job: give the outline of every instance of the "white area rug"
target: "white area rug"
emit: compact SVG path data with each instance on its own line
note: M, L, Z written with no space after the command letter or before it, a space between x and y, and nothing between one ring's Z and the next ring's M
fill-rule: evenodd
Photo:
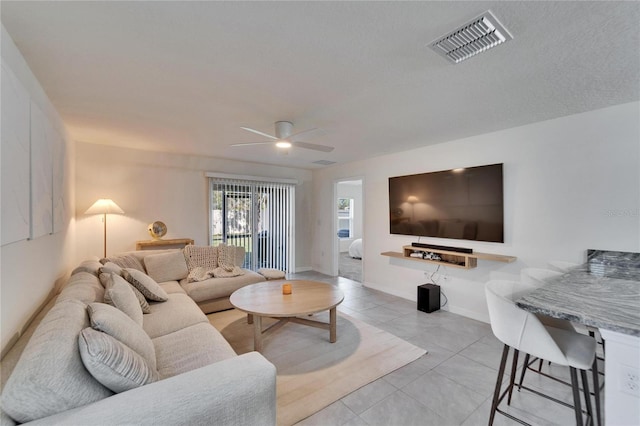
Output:
M264 339L263 355L277 367L277 420L279 425L292 425L309 416L365 385L421 357L426 351L382 330L376 328L344 314L338 312L337 343L329 343L329 331L291 323L287 324ZM248 325L246 315L235 309L208 315L210 323L219 329L239 355L253 350L253 325ZM312 316L316 320L328 321L328 312ZM264 319L263 328L276 320Z

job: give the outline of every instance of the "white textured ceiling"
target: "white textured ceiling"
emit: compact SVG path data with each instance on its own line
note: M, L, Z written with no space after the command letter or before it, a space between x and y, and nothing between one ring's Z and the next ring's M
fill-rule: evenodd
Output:
M640 96L640 2L200 2L182 1L150 2L59 2L1 1L0 12L3 23L64 120L76 141L209 156L314 169L316 160L346 162L637 100ZM455 66L425 47L431 41L489 9L512 32L514 40ZM292 120L296 131L318 126L323 131L308 141L337 147L331 154L293 148L285 157L272 146L233 148L229 144L256 141L261 138L239 129L243 125L273 134L273 121Z

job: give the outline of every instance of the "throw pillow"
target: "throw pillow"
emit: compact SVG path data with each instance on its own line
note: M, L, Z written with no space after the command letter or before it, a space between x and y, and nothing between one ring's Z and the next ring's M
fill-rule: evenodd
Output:
M116 393L127 391L159 380L159 373L148 365L144 358L130 348L108 335L90 328L83 329L78 338L79 352L84 365L94 378L104 386Z
M123 256L118 256L107 258L100 259L100 261L104 266L107 262L111 262L123 268L131 268L135 269L144 273L145 271L144 267L138 258L132 255L121 255Z
M268 280L275 279L284 279L285 277L285 272L281 270L269 268L262 268L257 271L257 272L263 276Z
M218 265L218 247L187 245L184 249L184 255L188 266L188 270L191 271L198 267L204 268L206 270L214 270Z
M103 332L113 337L127 346L143 357L148 364L154 369L156 368L156 361L155 348L151 339L139 324L135 323L132 319L122 312L112 306L102 303L90 303L87 307L87 311L89 315L91 327L96 330Z
M147 300L141 292L131 285L125 280L120 277L128 286L137 298L139 304L143 314L147 314L151 313L150 307ZM102 284L106 288L108 284L111 279L111 273L101 273L99 277ZM117 307L112 301L111 294L107 295L105 292L104 302ZM120 276L120 274L114 273L115 275ZM122 270L120 267L120 271Z
M157 282L175 281L179 281L187 276L189 272L187 266L184 253L181 251L176 251L174 252L157 254L155 255L149 255L144 258L144 262L148 275Z
M121 275L122 269L122 267L121 267L116 264L112 262L108 262L103 265L102 266L99 271L101 273L110 273L112 272Z
M122 273L123 277L144 295L149 300L163 302L168 300L168 295L160 286L157 282L147 275L135 269L129 268L124 268Z
M104 302L115 307L123 312L138 324L142 326L143 320L143 312L141 303L134 293L134 288L120 276L114 273L108 274L101 274L100 279L102 280L106 275L105 286ZM147 311L149 307L147 303Z

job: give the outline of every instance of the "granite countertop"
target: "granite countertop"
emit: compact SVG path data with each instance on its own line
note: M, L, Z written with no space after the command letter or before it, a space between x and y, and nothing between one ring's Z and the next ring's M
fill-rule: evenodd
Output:
M587 263L551 280L545 285L517 300L516 304L523 309L532 312L634 336L640 337L640 253L631 253L589 250Z

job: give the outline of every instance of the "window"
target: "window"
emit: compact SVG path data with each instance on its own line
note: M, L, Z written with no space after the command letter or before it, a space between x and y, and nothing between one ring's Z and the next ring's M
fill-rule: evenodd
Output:
M353 213L354 200L350 198L338 198L338 234L339 238L349 238L353 237L353 225L354 211Z
M262 268L274 268L293 273L295 264L294 259L295 247L293 235L294 227L295 185L291 183L284 183L210 177L210 243L213 247L225 242L226 244L245 247L245 261L243 267L255 270Z

